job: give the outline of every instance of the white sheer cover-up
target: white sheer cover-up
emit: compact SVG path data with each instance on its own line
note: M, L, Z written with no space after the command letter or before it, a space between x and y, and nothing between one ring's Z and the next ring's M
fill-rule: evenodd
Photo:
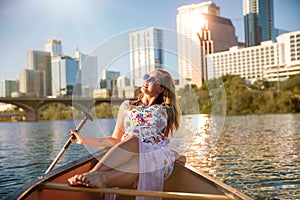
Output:
M163 191L164 180L168 178L171 174L174 166L175 156L169 146L169 139L163 135L167 125L167 112L164 104L157 104L150 106L133 106L129 105L129 101L124 101L120 108L121 113L124 117L124 121L121 122L124 126L125 132L122 138L123 139L129 135L133 135L139 138L139 170L140 168L137 190ZM136 200L159 200L159 198L136 196ZM106 194L104 199L109 200L116 199L116 195L110 194Z

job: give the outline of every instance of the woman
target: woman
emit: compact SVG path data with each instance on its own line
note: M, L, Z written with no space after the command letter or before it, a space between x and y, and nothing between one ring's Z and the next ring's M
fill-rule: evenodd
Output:
M169 147L169 141L168 137L173 135L173 130L179 128L179 116L181 113L177 98L174 81L169 73L161 69L158 69L144 76L144 83L141 88L141 92L137 101L124 101L119 110L117 122L112 136L105 138L85 138L80 134L70 130L77 137L72 141L80 144L104 147L112 147L90 172L80 175L74 176L68 179L70 185L82 185L90 187L119 187L137 184L138 189L147 190L153 190L162 191L164 179L168 178L172 172L175 158L174 154Z

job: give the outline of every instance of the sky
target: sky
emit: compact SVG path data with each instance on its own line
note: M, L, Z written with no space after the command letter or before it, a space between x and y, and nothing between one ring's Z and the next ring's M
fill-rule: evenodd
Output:
M64 54L73 57L77 48L84 53L89 54L100 44L120 34L133 30L150 27L157 27L176 31L176 22L177 8L184 5L205 2L204 0L0 0L0 25L1 29L0 34L0 67L1 71L0 75L0 79L13 80L19 79L20 71L26 68L26 52L32 50L44 50L44 46L48 39L60 39L62 42ZM275 28L291 31L296 31L300 30L300 0L274 0L274 18ZM244 42L244 27L242 5L242 0L211 0L221 9L221 17L227 18L232 20L238 40ZM0 94L2 94L2 87L0 87Z

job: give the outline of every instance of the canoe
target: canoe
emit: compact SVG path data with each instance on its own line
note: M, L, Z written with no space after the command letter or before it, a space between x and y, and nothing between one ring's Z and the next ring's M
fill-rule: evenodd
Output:
M89 155L58 168L25 184L12 194L8 199L11 200L46 200L61 199L59 200L80 199L90 200L99 199L104 199L103 194L116 194L118 199L135 199L135 196L160 197L164 199L203 199L210 200L226 199L251 200L251 198L237 190L192 167L185 164L185 159L180 158L176 160L173 173L165 182L163 191L143 191L130 188L98 188L76 187L69 186L67 180L70 177L76 174L85 173L95 166L99 158L103 156L108 149L103 149L95 153Z

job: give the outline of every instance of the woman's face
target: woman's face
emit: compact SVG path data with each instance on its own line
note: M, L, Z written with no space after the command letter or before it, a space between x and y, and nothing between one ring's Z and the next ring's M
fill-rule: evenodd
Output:
M144 84L142 86L141 91L145 94L149 95L150 96L158 96L162 91L163 93L163 87L159 84L161 84L159 80L156 72L151 72L153 73L147 74L144 77Z

